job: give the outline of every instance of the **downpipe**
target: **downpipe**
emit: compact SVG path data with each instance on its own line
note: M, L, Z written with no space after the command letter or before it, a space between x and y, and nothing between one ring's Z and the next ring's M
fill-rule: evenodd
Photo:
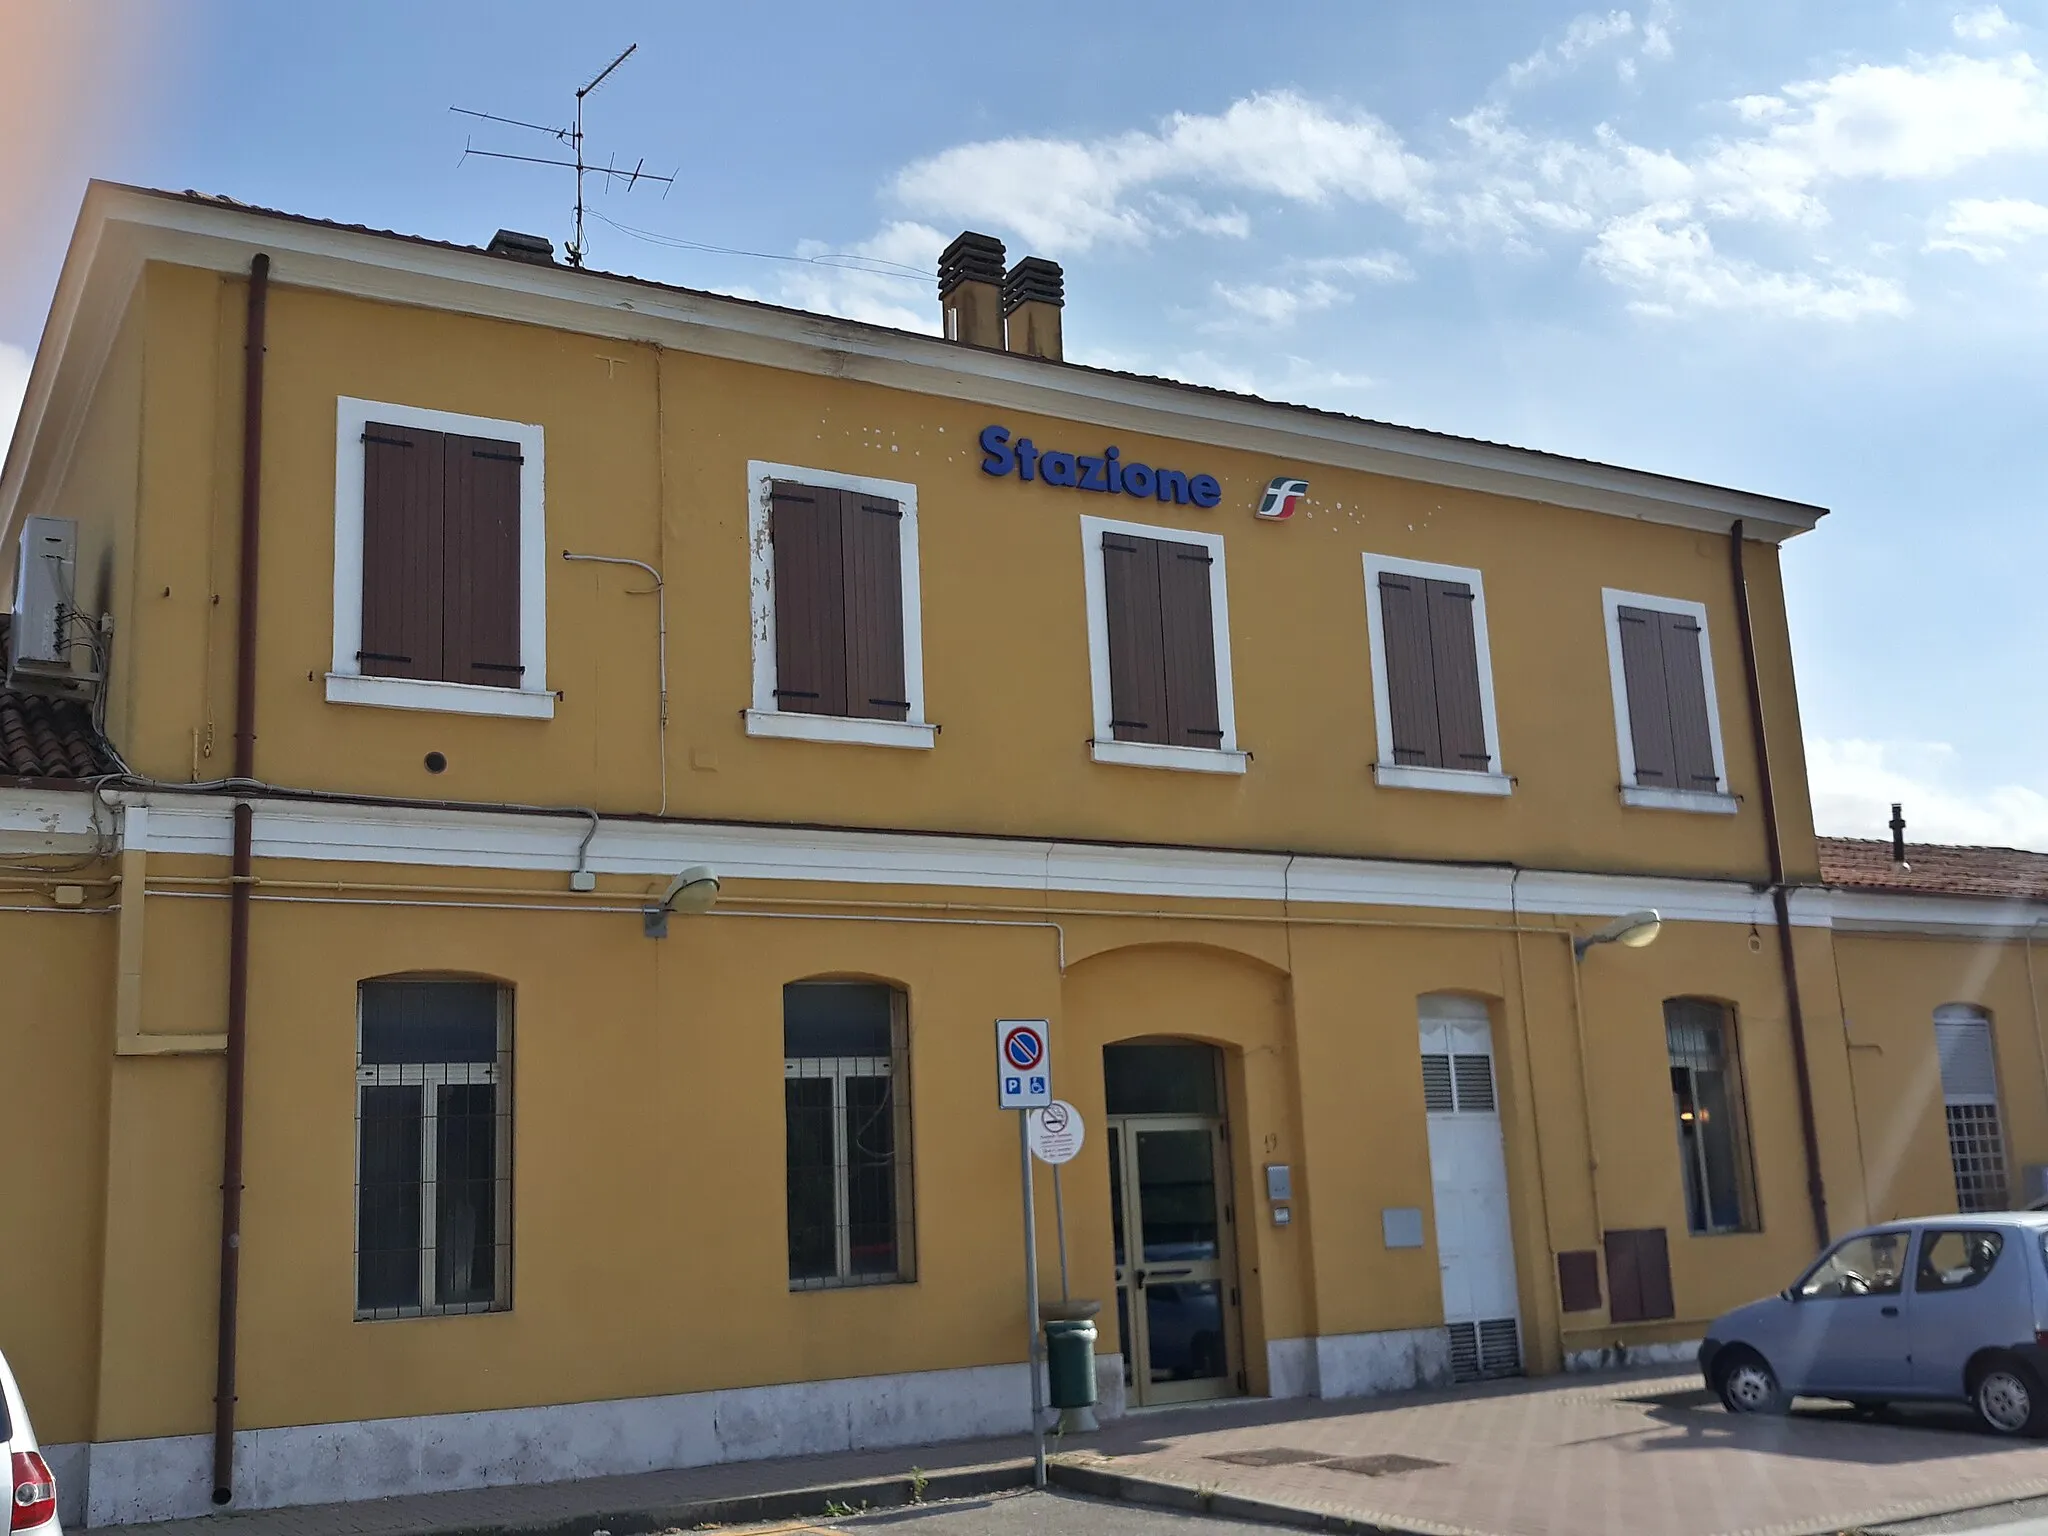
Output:
M245 798L236 803L233 816L222 1174L220 1251L212 1502L224 1506L233 1500L237 1375L239 1276L244 1158L247 1006L253 859L253 808ZM235 777L246 780L255 778L257 621L264 367L270 257L259 252L251 262L247 302L243 449L236 656Z

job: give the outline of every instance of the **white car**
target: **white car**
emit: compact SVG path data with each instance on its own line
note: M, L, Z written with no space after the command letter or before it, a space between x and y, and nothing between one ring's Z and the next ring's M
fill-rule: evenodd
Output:
M40 1452L21 1393L4 1355L0 1355L0 1446L4 1446L10 1469L9 1533L13 1536L63 1536L57 1512L56 1482Z

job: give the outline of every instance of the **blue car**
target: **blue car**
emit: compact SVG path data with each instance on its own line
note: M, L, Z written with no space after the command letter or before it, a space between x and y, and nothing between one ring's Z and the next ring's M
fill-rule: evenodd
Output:
M1782 1413L1793 1397L1828 1397L1869 1411L1895 1401L1966 1401L1989 1430L2006 1435L2048 1435L2048 1212L2017 1212L1895 1221L1863 1229L1840 1240L1780 1295L1736 1309L1715 1321L1698 1355L1705 1381L1732 1413Z

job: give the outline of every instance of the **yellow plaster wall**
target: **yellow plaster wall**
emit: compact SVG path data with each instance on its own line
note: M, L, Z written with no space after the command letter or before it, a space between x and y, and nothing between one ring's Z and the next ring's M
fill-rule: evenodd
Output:
M1837 932L1835 940L1866 1162L1872 1189L1872 1220L1951 1211L1956 1202L1933 1029L1933 1010L1945 1003L1975 1004L1991 1014L2012 1193L2018 1197L2023 1166L2048 1162L2048 1069L2043 1065L2038 992L2030 984L2027 946L2005 940Z
M7 977L5 1004L0 1007L0 1081L8 1084L0 1158L0 1225L8 1258L0 1264L0 1344L32 1407L38 1435L51 1444L88 1437L94 1420L98 1303L105 1224L109 1074L111 1053L114 918L101 912L51 910L46 893L10 892L0 913L0 973Z
M653 610L636 572L560 563L563 548L650 560L669 576L672 811L693 815L1249 846L1645 871L1756 874L1764 854L1725 539L1680 529L1023 414L967 401L278 286L272 294L266 399L260 773L279 782L436 798L591 803L613 810L653 810L659 799ZM343 394L541 424L547 429L549 683L564 694L553 722L499 720L329 705L335 400ZM932 753L746 738L740 713L752 701L745 465L754 458L917 483L928 707L943 731ZM152 533L138 548L136 643L162 661L124 747L155 774L183 779L211 723L220 767L234 626L233 527L239 412L240 287L195 274L152 268L146 500ZM1079 520L1083 513L1224 534L1239 735L1255 759L1245 777L1178 774L1093 764ZM1485 579L1502 749L1517 792L1503 800L1376 788L1362 552L1479 566ZM1730 778L1745 804L1733 818L1623 810L1599 591L1606 585L1706 603ZM1212 471L1224 485L1223 505L1209 512L983 476L975 435L992 418L1039 442ZM1747 550L1792 869L1811 868L1810 829L1797 779L1797 715L1774 549ZM1248 510L1278 468L1307 473L1314 497L1290 524L1256 525ZM210 508L217 570L199 571ZM428 750L447 754L444 775L422 768Z

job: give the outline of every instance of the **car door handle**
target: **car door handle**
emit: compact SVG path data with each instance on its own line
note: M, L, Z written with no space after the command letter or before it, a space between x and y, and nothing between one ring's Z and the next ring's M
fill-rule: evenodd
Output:
M1895 1305L1886 1305L1881 1308L1881 1315L1888 1317L1897 1317L1899 1314L1899 1308Z

